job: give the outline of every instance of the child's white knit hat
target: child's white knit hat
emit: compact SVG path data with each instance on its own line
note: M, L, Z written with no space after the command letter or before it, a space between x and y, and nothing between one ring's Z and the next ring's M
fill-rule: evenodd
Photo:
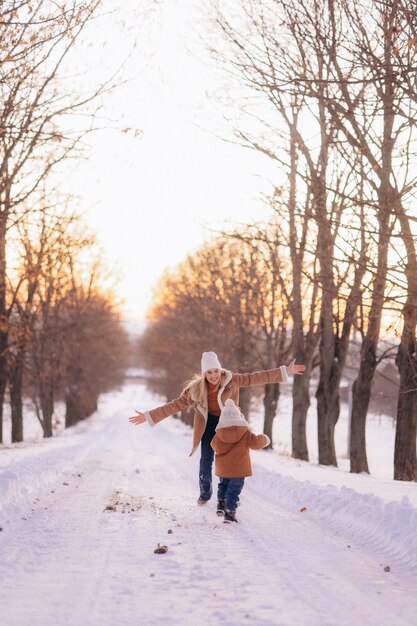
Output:
M232 399L226 399L225 405L221 411L219 422L216 428L216 430L233 426L244 426L248 427L249 425L245 419L239 408Z
M204 374L207 370L212 369L222 369L220 362L215 352L203 352L201 359L201 373Z

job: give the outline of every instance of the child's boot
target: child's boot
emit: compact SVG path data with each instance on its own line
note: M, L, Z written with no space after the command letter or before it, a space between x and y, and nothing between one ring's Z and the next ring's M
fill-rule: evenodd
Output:
M224 499L218 499L217 504L217 514L218 516L222 516L225 514L226 508L226 500Z
M234 510L226 509L224 517L224 523L238 522L235 515L236 511Z

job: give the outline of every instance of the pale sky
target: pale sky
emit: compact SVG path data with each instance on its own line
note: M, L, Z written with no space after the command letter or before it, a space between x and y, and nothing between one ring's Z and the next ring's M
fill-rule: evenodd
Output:
M271 179L278 174L268 160L248 149L225 142L215 136L220 118L213 102L208 101L206 91L221 87L223 79L191 53L197 45L198 34L205 25L200 20L199 11L205 0L162 0L158 11L146 21L139 36L138 45L128 67L136 69L134 79L115 94L108 103L110 113L141 129L143 135L136 137L114 131L103 132L94 137L92 157L80 167L77 174L77 186L87 213L87 219L103 246L109 263L120 268L123 277L118 284L118 295L126 301L124 309L127 317L140 321L144 319L155 284L165 268L175 266L212 236L210 229L221 228L225 221L244 223L265 219L269 212L260 195L271 192ZM123 52L126 38L121 28L112 28L105 54L109 54L109 46L118 46ZM125 0L125 10L138 3L134 0Z

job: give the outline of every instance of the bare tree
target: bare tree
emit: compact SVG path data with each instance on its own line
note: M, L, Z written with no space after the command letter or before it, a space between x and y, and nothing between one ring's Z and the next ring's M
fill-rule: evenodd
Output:
M64 314L68 294L72 288L71 269L74 260L82 255L83 251L93 245L93 237L89 235L77 216L71 213L67 213L60 207L56 207L54 211L40 211L41 219L31 226L21 222L19 226L22 249L22 264L18 274L19 282L24 281L26 298L25 315L27 340L24 350L28 352L27 364L28 384L45 437L53 436L52 421L55 401L63 377L65 354L70 323Z

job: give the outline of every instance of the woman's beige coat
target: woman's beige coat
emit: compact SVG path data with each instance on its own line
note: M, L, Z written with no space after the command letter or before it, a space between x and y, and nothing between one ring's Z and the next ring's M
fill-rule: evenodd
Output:
M287 382L288 378L287 371L285 366L280 366L282 367L273 369L241 374L224 370L222 374L221 383L217 398L220 409L222 409L226 400L230 397L238 406L239 400L239 388L255 385L263 385L269 383L276 383ZM164 405L149 411L145 412L146 419L152 427L167 417L175 414L191 406L195 406L194 421L193 444L190 456L196 451L205 430L208 416L207 401L207 397L204 404L199 404L196 398L191 397L190 392L186 391L179 397Z

